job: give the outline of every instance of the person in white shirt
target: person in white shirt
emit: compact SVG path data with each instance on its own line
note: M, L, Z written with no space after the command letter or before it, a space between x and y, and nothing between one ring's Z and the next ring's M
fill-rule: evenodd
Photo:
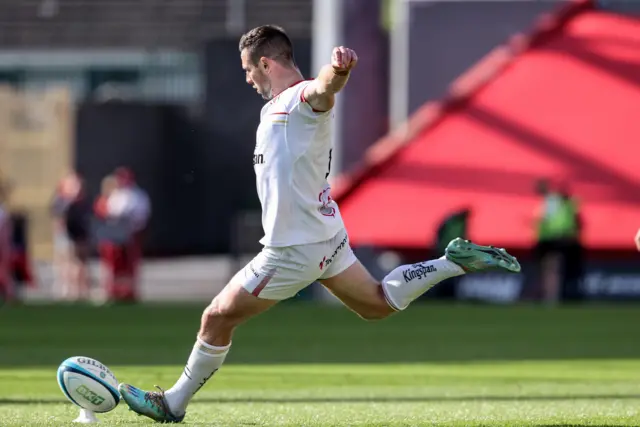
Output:
M334 48L330 63L323 67L315 79L305 81L295 63L291 41L282 28L269 25L255 28L241 37L239 49L246 80L267 102L261 112L253 158L258 194L262 207L262 221L265 235L260 241L265 247L245 268L238 272L204 312L197 339L183 373L174 386L165 392L146 392L124 382L119 387L122 397L133 411L161 422L178 422L183 419L190 399L221 366L229 350L234 329L248 319L291 297L317 280L363 319L381 319L406 308L414 300L442 280L469 272L492 269L520 272L518 261L501 249L477 245L461 239L453 240L447 248L446 255L438 259L399 267L391 272L379 283L354 256L337 204L331 197L328 181L332 156L331 128L333 121L335 96L345 86L359 58L353 50L342 46ZM390 204L388 209L399 209Z
M135 301L138 297L138 277L139 267L142 260L142 253L143 235L151 214L151 206L150 199L147 193L137 185L134 174L129 168L120 167L114 173L116 188L108 195L104 208L104 219L112 223L112 227L120 229L127 238L124 244L112 245L120 254L118 263L111 259L112 269L109 289L110 299L121 301Z
M150 199L146 192L137 185L133 172L126 168L118 168L114 173L117 183L117 187L110 195L107 202L107 212L110 217L125 220L129 225L132 233L136 233L145 229L151 213Z

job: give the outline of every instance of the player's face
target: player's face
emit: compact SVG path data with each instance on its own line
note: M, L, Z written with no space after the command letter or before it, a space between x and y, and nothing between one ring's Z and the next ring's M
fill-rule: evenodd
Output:
M256 65L251 61L247 50L242 50L241 55L242 67L245 72L246 82L250 85L266 100L270 100L272 97L271 84L270 80L261 63Z

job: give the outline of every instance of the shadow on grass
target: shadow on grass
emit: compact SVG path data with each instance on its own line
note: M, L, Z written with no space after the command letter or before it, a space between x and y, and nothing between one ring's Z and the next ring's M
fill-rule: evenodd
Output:
M607 400L622 399L629 400L640 399L640 394L623 395L617 394L592 394L594 395L542 396L432 396L415 397L411 396L403 397L348 397L342 398L334 397L285 397L281 398L239 397L201 398L193 401L197 403L264 403L268 404L299 403L305 404L322 403L389 403L418 402L433 403L456 402L494 402L559 401L582 400ZM0 398L0 405L60 404L71 403L62 398L38 399L23 398L19 399L11 398ZM558 427L565 426L559 423ZM556 426L554 423L548 426Z

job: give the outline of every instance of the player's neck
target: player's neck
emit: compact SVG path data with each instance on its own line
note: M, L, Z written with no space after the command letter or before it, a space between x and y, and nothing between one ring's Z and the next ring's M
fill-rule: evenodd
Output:
M299 70L295 69L291 69L286 71L280 78L272 80L272 96L275 97L285 90L304 79L302 75Z

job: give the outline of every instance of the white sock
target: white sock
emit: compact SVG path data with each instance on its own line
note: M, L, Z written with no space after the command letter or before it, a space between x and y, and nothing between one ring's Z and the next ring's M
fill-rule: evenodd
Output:
M401 266L390 272L382 281L382 288L388 303L393 308L397 310L404 310L410 303L423 294L436 284L448 278L461 275L465 273L463 269L458 265L448 260L443 255L440 259Z
M182 374L174 386L165 392L165 399L173 415L179 416L185 413L187 405L193 396L220 367L223 363L231 345L220 347L209 345L198 337Z

